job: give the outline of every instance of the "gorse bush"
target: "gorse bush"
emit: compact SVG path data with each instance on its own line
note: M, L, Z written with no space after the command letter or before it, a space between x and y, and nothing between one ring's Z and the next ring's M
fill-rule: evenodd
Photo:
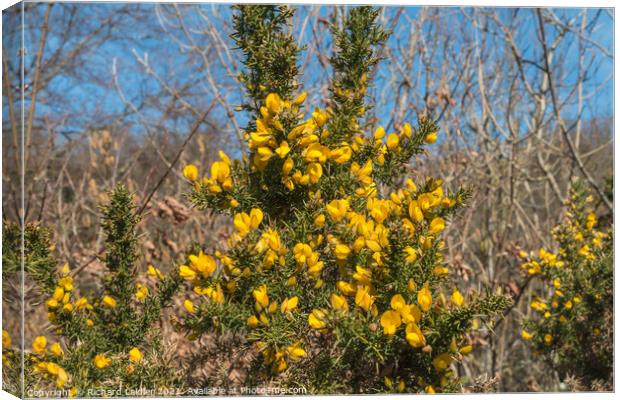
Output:
M613 363L613 234L611 227L597 228L597 218L592 207L593 199L582 181L574 181L563 222L552 230L552 234L557 244L556 252L542 248L536 254L520 253L525 262L521 265L532 276L543 283L543 288L531 302L533 316L523 320L522 338L531 344L534 353L549 362L564 378L570 376L577 378L589 387L594 384L611 386Z
M193 187L187 196L196 207L231 215L234 231L221 249L197 249L178 270L190 287L177 328L196 338L202 334L221 335L235 333L241 349L247 344L256 357L246 372L249 383L267 385L273 380L306 387L310 392L447 392L461 390L452 365L473 350L468 338L474 318L486 319L504 308L509 301L501 295L472 295L467 299L449 283L450 267L443 261L441 236L448 222L470 197L467 190L448 191L440 178L412 179L404 175L406 163L437 140L439 126L430 117L420 117L416 128L406 122L389 135L381 126L368 135L369 125L362 122L369 109L365 99L380 48L389 36L377 22L378 12L370 7L352 8L340 26L332 27L337 51L332 58L333 82L326 108L305 106L306 92L301 92L296 76L298 52L284 25L291 12L286 8L270 6L238 6L235 17L235 39L243 52L247 70L240 77L247 87L248 101L244 106L253 116L245 136L247 146L240 160L233 160L221 150L218 158L202 176L200 168L189 163L182 171Z
M65 389L70 396L102 396L97 390L138 390L142 388L182 387L178 375L161 355L161 338L155 326L161 315L162 309L168 306L181 281L177 274L166 276L150 265L147 274L139 279L135 264L138 254L135 228L140 219L135 213L132 197L124 186L118 186L110 195L110 202L102 209L104 230L106 234L106 249L100 260L107 268L102 280L100 293L83 293L76 287L68 263L55 273L57 263L46 263L46 279L42 280L48 296L45 300L49 320L59 341L54 341L43 334L35 338L29 351L24 355L26 390L35 389L40 390ZM3 359L10 358L10 366L21 368L18 351L11 349L9 333L3 330ZM50 247L42 248L40 241L33 242L40 260L51 260ZM49 286L47 275L52 276L53 285ZM35 277L44 273L34 265L33 270L40 271Z

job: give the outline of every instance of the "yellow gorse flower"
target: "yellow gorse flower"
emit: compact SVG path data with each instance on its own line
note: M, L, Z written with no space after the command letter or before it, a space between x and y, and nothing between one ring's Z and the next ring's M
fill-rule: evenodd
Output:
M375 140L381 140L385 137L386 133L384 128L382 127L384 126L379 126L374 133L373 137L374 137Z
M351 251L347 245L341 244L337 244L334 250L334 252L336 259L341 261L346 260L349 255Z
M348 305L347 299L343 296L334 293L330 297L330 303L333 309L337 311L347 312L349 308Z
M319 143L315 142L315 143L310 144L302 154L308 163L318 163L320 164L325 162L329 158L330 154L330 150L328 147L324 146Z
M287 352L289 356L293 361L297 361L302 358L306 356L306 352L303 348L295 346L290 346L287 348Z
M596 223L596 215L593 213L588 213L586 220L587 218L586 226L588 230L594 229L593 228Z
M539 299L535 299L530 303L530 307L533 309L541 312L546 310L547 308L547 304Z
M357 181L362 185L366 187L370 186L373 182L371 174L373 170L373 165L371 161L368 161L362 166L355 162L351 166L351 172L354 177L356 177Z
M292 104L298 106L302 104L303 104L307 97L307 92L303 92L297 96L292 102Z
M464 355L466 355L472 352L473 350L473 346L471 345L467 345L462 347L457 351L461 354Z
M431 234L435 234L439 233L444 230L445 226L445 222L442 218L438 217L435 217L431 222L429 227L429 231Z
M400 314L397 311L389 310L383 313L380 320L381 326L383 327L385 335L394 335L397 329L401 326L402 322Z
M192 182L196 181L198 177L198 169L195 165L191 164L188 164L184 166L183 170L183 174L185 178Z
M429 144L432 144L436 142L437 138L437 134L436 131L425 136L425 142Z
M112 297L108 295L105 295L102 300L103 305L106 307L111 308L115 308L117 304L116 300Z
M90 306L88 302L88 301L85 297L81 297L75 302L75 306L77 310L92 308L91 304Z
M40 336L36 337L32 344L33 353L41 355L45 353L45 351L47 344L47 338L44 336Z
M343 142L343 145L330 152L330 158L338 164L343 164L347 162L351 159L352 153L351 147L347 144Z
M422 347L426 345L426 340L422 332L416 323L410 323L406 325L406 339L409 344L414 348L418 348Z
M195 308L193 302L187 299L185 299L183 305L184 307L188 313L192 314L195 312Z
M349 201L342 199L340 200L334 200L327 204L326 209L330 217L334 222L338 222L342 220L346 214L349 209Z
M283 313L290 312L296 309L298 304L299 300L297 296L293 296L293 297L284 300L281 305L281 312Z
M355 304L366 311L368 311L374 302L374 296L371 296L369 287L365 286L361 286L357 288L355 299Z
M372 278L372 270L368 268L365 268L359 265L356 265L356 272L352 274L353 279L357 281L359 286L360 285L364 286L368 286L371 284Z
M57 343L53 343L50 347L50 351L54 356L59 357L63 356L64 354L64 352L61 347L59 343L55 342Z
M205 288L195 287L194 290L197 294L203 295L217 304L222 304L224 301L224 293L219 283L214 286L213 285Z
M69 376L63 368L57 364L53 362L39 362L33 369L35 373L41 373L45 376L50 376L56 378L55 383L58 388L63 388L69 380Z
M214 258L209 255L205 255L201 250L198 255L189 255L188 258L190 262L189 267L195 272L200 274L205 277L208 277L215 272L217 266Z
M251 315L246 321L247 325L252 328L256 328L259 324L260 322L258 318L254 315Z
M533 337L533 335L525 330L522 330L521 333L521 337L525 340L531 340Z
M464 301L464 299L461 293L456 289L454 289L453 293L452 291L451 299L454 304L459 307L463 305Z
M164 277L163 273L157 268L150 264L147 268L147 275L159 279L163 279Z
M397 294L392 297L390 304L391 308L397 311L398 311L400 310L408 304L406 302L402 295L398 294Z
M135 296L138 301L142 301L143 300L147 297L149 292L147 287L139 283L136 283L136 289Z
M390 150L394 150L398 148L400 141L400 140L399 136L395 133L391 133L387 138L387 148Z
M429 289L428 290L428 285L424 285L424 286L417 294L417 301L421 308L423 312L428 312L430 309L432 305L432 295Z
M315 309L309 314L308 321L310 327L316 330L320 330L326 327L327 324L324 319L326 315L322 310Z
M356 286L350 283L343 281L339 281L336 285L337 289L341 292L346 295L351 296L356 294L357 290Z
M252 294L253 294L255 300L257 305L261 308L266 308L269 304L269 298L267 292L267 287L266 285L262 285L257 289L253 290Z
M314 184L318 183L323 173L323 170L321 164L320 164L316 162L309 164L308 169L309 182L313 184Z
M293 251L294 257L298 264L299 265L304 265L307 261L312 255L313 251L311 247L307 244L302 243L298 243L294 246Z
M401 319L404 324L415 323L421 320L421 313L419 309L416 305L411 304L407 304L403 296L399 294L395 294L392 298L390 302L390 306L393 310L398 312Z
M56 302L60 302L63 300L65 293L64 289L61 287L56 287L52 296L52 299L56 301Z
M410 218L414 221L419 223L423 221L424 219L424 215L420 206L417 200L412 200L409 204L408 209Z
M266 98L265 103L268 110L270 114L276 114L280 112L282 107L282 101L279 95L275 93L270 93Z
M185 265L181 265L179 268L179 275L185 279L188 280L194 280L197 276L197 275L196 271L192 269Z
M10 348L11 344L11 338L7 330L2 330L2 348L5 349L6 349Z
M233 222L236 229L241 237L244 237L252 231L258 228L263 218L263 212L259 209L255 208L250 211L250 214L245 213L241 213L235 214Z
M67 373L62 367L58 366L57 365L56 374L56 379L55 383L58 388L63 388L69 380L69 377Z
M442 371L448 368L452 360L452 356L448 353L442 353L434 358L432 362L433 366L439 371Z
M65 292L69 292L73 290L73 278L70 276L63 276L58 282L58 286L62 288Z
M404 248L406 256L404 260L411 263L416 261L417 259L417 252L413 247L409 246L408 246Z
M136 347L133 347L129 352L129 360L135 363L139 362L143 359L143 355L141 351Z
M219 152L220 160L212 163L210 170L210 179L203 178L203 182L207 187L210 192L217 193L221 192L223 190L230 191L233 187L233 183L231 175L230 160L228 156L221 150Z
M95 367L99 369L103 369L107 367L111 364L112 360L104 355L105 354L98 354L94 357L93 362L95 366Z
M320 229L324 227L325 221L325 216L324 214L320 214L315 217L313 222L315 227Z

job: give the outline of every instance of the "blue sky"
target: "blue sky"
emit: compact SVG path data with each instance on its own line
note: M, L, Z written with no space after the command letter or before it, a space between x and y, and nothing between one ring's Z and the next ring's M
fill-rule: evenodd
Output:
M56 115L65 113L72 116L62 126L68 132L79 132L95 120L103 124L106 117L123 112L125 106L112 86L112 59L117 60L118 82L127 97L138 104L153 94L163 93L163 89L157 81L146 75L136 62L133 52L141 55L148 54L151 67L159 75L171 79L167 82L171 87L184 85L188 76L196 80L195 105L206 104L207 96L200 98L200 88L205 86L206 74L193 70L188 71L192 56L179 47L169 35L163 32L154 5L140 4L140 15L146 15L146 22L132 23L131 16L125 16L117 33L121 38L103 43L87 53L79 69L86 75L79 77L62 74L50 81L50 90L58 95L52 103L38 105L38 114ZM606 81L612 72L613 59L602 57L590 71L593 86L601 85L598 94L587 103L583 117L610 117L613 112L613 81ZM517 41L525 43L523 56L536 59L537 46L528 47L527 42L535 43L537 39L536 22L525 9L504 8L499 10L500 19L507 21L515 15L519 22ZM119 3L91 3L79 5L78 11L83 31L96 30L102 18L126 5ZM210 4L198 6L205 15L213 17L213 22L221 32L221 38L230 49L234 42L229 38L231 9L226 5ZM596 20L598 28L590 37L612 52L613 22L610 17L596 9L589 9L587 18ZM421 9L417 7L407 7L387 45L394 48L407 42L409 31L407 19L416 20ZM455 29L474 30L467 18L468 8L442 8L443 13L450 16L446 20L456 24ZM61 47L68 48L84 39L78 35L62 41L57 33L50 32L45 54L52 54ZM554 61L554 66L567 72L564 82L569 83L577 77L576 59L569 58ZM40 26L46 4L40 4L37 9L26 14L26 26ZM377 106L377 115L383 124L397 100L395 95L388 98L386 102ZM185 22L190 29L200 29L204 22L197 13L185 12ZM388 61L383 61L378 70L375 93L390 79L383 68ZM308 73L302 78L305 87L310 90L325 76ZM144 129L135 115L127 115L126 119L137 134L142 134ZM156 106L147 107L142 112L146 118L156 120L161 116ZM223 68L214 68L211 72L217 81L232 80ZM226 94L226 101L235 104L241 102L243 93L237 91ZM182 132L188 129L189 121L171 122L169 128ZM50 18L50 22L65 21L59 17L63 11L60 6L54 6ZM33 55L38 44L38 38L36 34L32 41L28 35L26 45ZM557 9L557 15L577 16L579 9ZM456 36L449 49L458 52L465 43ZM417 59L412 74L416 74L425 68L424 60ZM320 71L318 60L313 59L306 72ZM307 44L312 37L310 27L305 28L302 44ZM577 41L568 44L567 54L577 54ZM397 12L397 8L389 7L382 11L389 18ZM224 109L218 108L214 112L222 121L226 121ZM306 9L298 8L297 21L304 20ZM323 5L319 13L326 19L331 10ZM203 38L199 31L191 34L199 44ZM424 28L428 33L438 27L428 22ZM293 29L297 38L302 33L298 24ZM490 43L484 51L495 52L494 43ZM325 48L329 47L332 38L323 38ZM422 73L419 83L425 87L425 79ZM245 123L243 116L239 116L240 124ZM561 98L564 93L562 88L558 88ZM98 79L88 80L89 74ZM531 74L537 71L530 67ZM548 32L549 37L556 32ZM570 107L565 111L571 113Z

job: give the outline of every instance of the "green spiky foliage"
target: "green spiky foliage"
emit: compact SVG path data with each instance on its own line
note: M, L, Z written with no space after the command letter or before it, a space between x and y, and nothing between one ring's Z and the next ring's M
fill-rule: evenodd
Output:
M388 36L377 23L377 10L365 7L351 9L340 28L334 28L337 52L334 56L333 98L326 109L312 107L308 116L304 114L305 95L282 97L282 92L250 94L249 101L260 109L247 135L249 162L232 160L223 152L202 177L198 167L186 164L183 173L193 187L187 197L198 208L231 215L235 233L218 249L196 249L178 269L189 288L177 328L196 338L205 335L216 338L234 335L240 340L230 368L242 368L246 386L267 386L274 382L307 388L310 393L446 392L461 390L455 366L472 349L467 336L474 331L473 319L489 320L510 302L500 294L468 294L464 296L453 289L449 279L450 266L444 263L442 234L447 222L463 208L471 192L463 189L447 190L440 178L416 178L417 183L402 174L413 155L420 153L437 139L438 124L430 119L419 119L417 128L404 123L397 132L387 134L382 127L371 133L356 124L366 108L363 91L369 84L368 71L378 60L378 47ZM254 359L248 367L235 362L247 353ZM262 20L263 27L253 29L263 35L275 26ZM250 64L245 76L258 75ZM360 84L362 74L367 80Z
M3 323L7 321L20 321L20 323L11 327L3 325L2 361L3 365L3 389L17 396L21 396L22 392L21 353L21 341L13 343L7 329L17 329L21 326L21 288L22 244L21 238L22 230L19 224L3 220L2 257L3 300L7 304L11 304L14 308L10 311L6 308ZM35 291L28 291L28 304L36 304L40 302L42 296L48 295L54 291L56 262L51 253L53 248L50 230L35 223L28 223L24 230L24 282L27 287L35 287ZM26 388L35 381L32 377L26 377ZM22 334L17 332L13 331L14 334Z
M109 193L110 202L102 207L102 224L106 237L106 249L100 260L106 267L99 293L81 293L79 287L75 287L72 273L67 263L60 271L54 273L52 289L45 304L48 310L48 317L56 335L61 339L53 344L42 331L26 354L26 374L29 384L26 390L66 390L65 394L93 397L103 396L106 390L121 389L116 395L134 395L139 388L182 387L179 373L173 369L169 353L165 355L157 323L164 308L170 306L172 298L181 282L180 277L175 273L166 276L154 268L149 269L148 277L139 274L136 262L139 256L136 227L140 219L136 214L132 196L124 186L120 185Z
M243 104L242 108L253 113L254 117L259 117L262 100L270 93L276 93L283 98L289 98L299 85L297 81L298 69L297 63L300 51L292 37L285 31L290 28L288 24L293 14L293 10L284 5L237 5L232 8L236 11L233 17L234 32L232 36L244 56L242 62L248 68L240 74L240 79L244 84L247 91L247 103ZM253 120L247 130L254 130Z
M532 316L524 319L522 336L532 347L534 354L549 363L560 375L562 379L569 377L576 378L587 387L612 387L613 351L613 225L601 226L594 212L593 199L583 181L574 180L563 223L553 229L552 234L557 244L557 251L542 249L533 254L522 253L524 270L544 284L531 303Z
M136 249L138 239L135 230L140 218L134 212L133 201L127 189L123 186L118 186L112 194L109 203L102 208L102 226L106 236L106 250L100 261L107 267L108 271L103 281L103 291L105 295L110 296L116 301L117 305L109 311L101 315L102 326L107 328L103 336L109 338L110 345L118 346L117 351L143 341L145 332L141 329L143 324L137 323L138 319L133 302L135 287L134 265L138 255Z
M48 293L54 290L54 277L55 263L51 253L52 244L50 230L34 223L28 223L24 230L24 270L27 275L25 279L32 279L39 287L43 293ZM22 231L19 224L7 221L3 221L3 233L2 246L3 250L2 261L3 266L2 271L3 282L8 282L21 272L21 263L22 259L21 244L21 235Z
M3 329L2 336L2 389L18 397L22 396L22 384L21 353L17 348L21 347L21 343L19 343L14 346L13 345L11 337L7 331ZM30 381L27 376L27 386Z
M330 130L336 133L331 140L338 141L346 141L351 139L353 135L361 131L359 120L368 111L365 99L368 86L371 82L369 75L380 60L378 52L389 36L383 27L376 22L379 15L379 10L372 7L353 7L345 18L341 25L333 24L331 30L335 45L337 50L330 59L333 70L333 80L330 88L331 98L329 104L333 111L329 123Z

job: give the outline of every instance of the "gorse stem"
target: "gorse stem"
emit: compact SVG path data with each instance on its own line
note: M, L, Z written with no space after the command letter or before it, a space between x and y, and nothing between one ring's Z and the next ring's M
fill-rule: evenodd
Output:
M336 50L330 61L333 68L333 80L330 88L331 96L329 104L333 111L333 117L329 122L329 129L336 133L331 137L331 142L346 141L351 139L354 134L360 132L361 128L358 123L359 119L366 113L368 107L365 103L365 97L367 89L371 84L369 76L370 71L379 63L378 48L385 43L389 36L383 27L376 22L380 11L371 7L357 7L351 9L341 25L333 24L331 28Z
M102 225L106 238L106 250L101 259L108 269L109 273L104 284L104 290L118 300L124 309L129 307L134 283L134 264L137 258L137 244L136 227L141 217L135 214L133 200L126 187L119 184L111 193L110 203L102 207L103 218Z
M260 108L265 97L270 93L276 93L283 98L289 98L298 87L297 77L299 73L297 64L300 52L292 36L288 32L288 23L293 15L294 11L286 6L262 5L238 5L232 7L236 11L233 17L234 32L232 36L244 56L242 60L247 70L241 73L240 78L245 85L247 92L247 102L241 106L252 114L255 118L260 116ZM247 130L253 130L255 126L252 118Z

